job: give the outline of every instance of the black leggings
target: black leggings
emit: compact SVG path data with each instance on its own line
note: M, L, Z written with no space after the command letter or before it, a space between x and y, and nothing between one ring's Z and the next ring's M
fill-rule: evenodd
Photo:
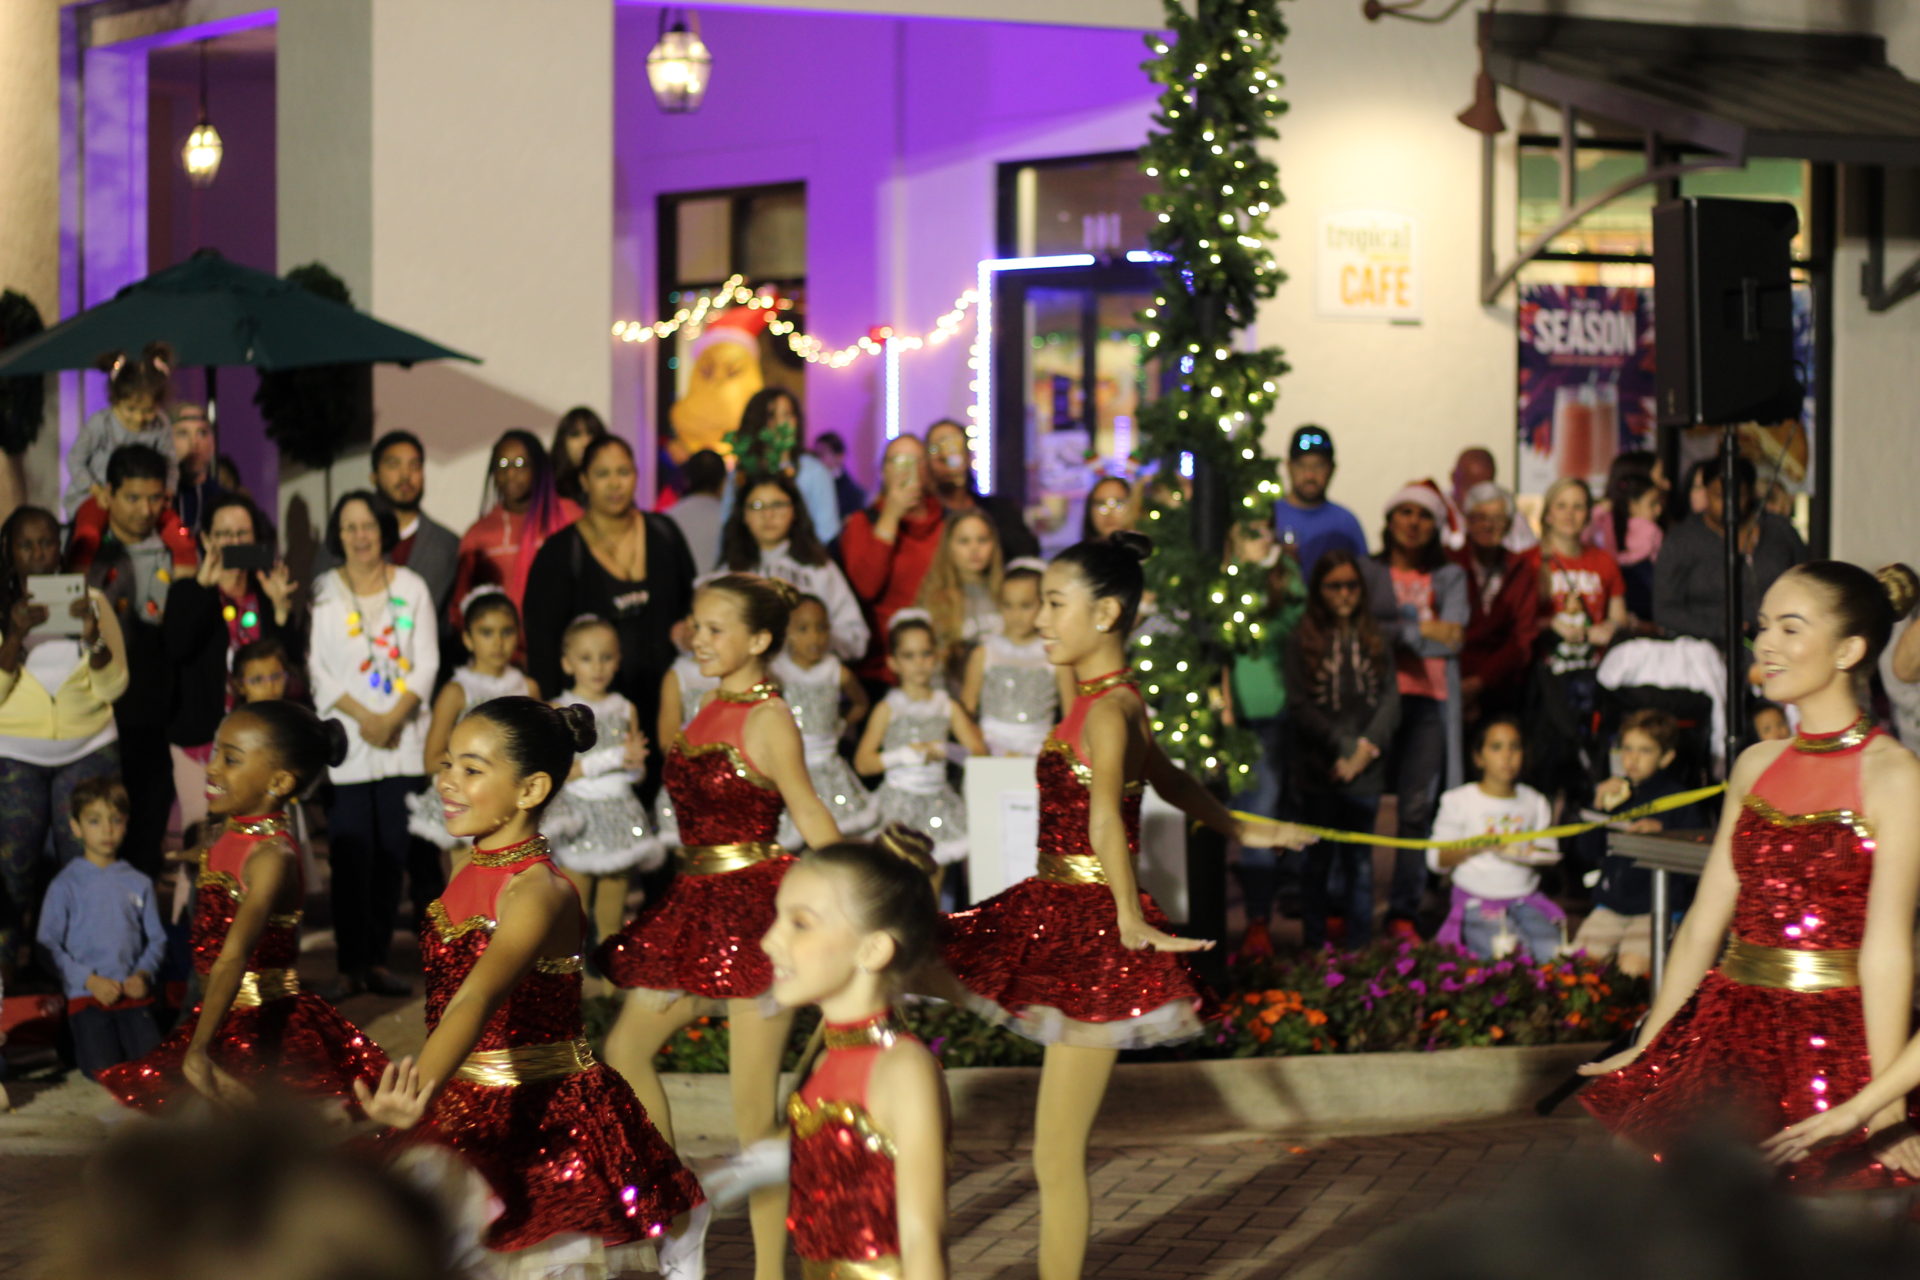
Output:
M328 810L331 875L331 900L339 969L344 975L362 975L371 968L386 967L405 873L409 864L411 842L407 827L407 799L426 785L423 777L409 775L363 783L335 784Z

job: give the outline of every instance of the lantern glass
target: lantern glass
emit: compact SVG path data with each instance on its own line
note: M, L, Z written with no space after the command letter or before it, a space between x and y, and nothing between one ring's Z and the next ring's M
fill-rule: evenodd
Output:
M208 187L216 178L223 155L223 144L217 130L203 118L191 132L182 150L182 162L190 181L197 187Z
M654 97L662 110L669 113L691 113L700 107L709 83L712 56L696 32L677 24L662 33L647 59L647 74Z

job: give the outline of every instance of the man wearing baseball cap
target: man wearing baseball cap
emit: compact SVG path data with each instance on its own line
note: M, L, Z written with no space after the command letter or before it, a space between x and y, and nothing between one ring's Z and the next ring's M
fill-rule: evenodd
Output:
M1335 467L1334 446L1329 433L1320 426L1309 424L1298 427L1291 437L1286 464L1287 490L1275 507L1276 530L1282 545L1292 547L1304 578L1310 578L1319 556L1329 549L1343 548L1364 559L1368 553L1365 533L1352 511L1328 499L1327 492Z

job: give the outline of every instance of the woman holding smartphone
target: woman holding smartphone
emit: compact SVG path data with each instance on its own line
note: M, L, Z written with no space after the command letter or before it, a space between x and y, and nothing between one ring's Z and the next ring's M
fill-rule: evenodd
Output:
M160 629L174 685L173 710L166 726L183 832L207 816L206 768L218 724L234 703L230 666L232 652L248 642L270 635L278 635L290 650L290 670L300 667L305 629L293 625L291 598L297 585L275 555L274 531L256 505L241 493L221 494L204 512L198 532L202 553L194 576L178 578L170 587Z
M119 773L120 760L112 704L128 687L126 653L118 621L97 590L70 600L69 614L80 619L79 633L52 620L50 606L33 598L54 599L59 583L43 580L60 571L60 527L53 514L41 508L22 505L0 524L0 980L10 980L14 969L26 961L34 932L33 870L50 829L62 864L80 855L79 842L65 818L72 789L87 779Z

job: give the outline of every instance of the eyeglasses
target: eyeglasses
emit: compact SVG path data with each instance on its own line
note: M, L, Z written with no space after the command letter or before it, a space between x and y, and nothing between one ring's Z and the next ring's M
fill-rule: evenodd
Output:
M500 470L515 469L523 469L529 465L529 460L524 456L509 458L503 457L496 460L495 467Z
M791 510L793 505L791 501L786 499L758 500L750 501L747 505L747 510L754 513L787 511Z
M1095 512L1108 514L1124 511L1129 505L1129 500L1122 498L1099 500L1091 505Z
M909 471L917 471L922 460L910 454L901 454L887 460L885 465L888 470L904 472Z
M1358 592L1363 584L1357 579L1346 579L1344 580L1328 580L1322 583L1323 590L1345 592L1349 591Z
M963 449L932 453L930 456L936 460L948 463L964 463L968 457L968 453Z

